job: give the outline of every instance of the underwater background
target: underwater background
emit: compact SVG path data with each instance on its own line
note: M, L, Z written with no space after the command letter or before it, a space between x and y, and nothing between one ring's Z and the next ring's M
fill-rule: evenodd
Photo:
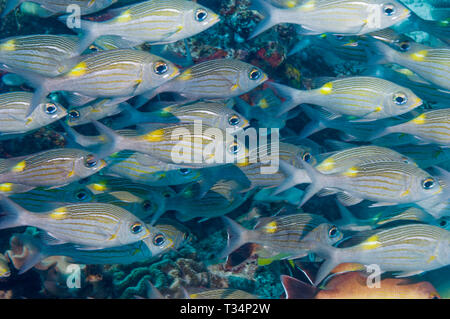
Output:
M168 250L158 256L129 264L81 264L81 288L69 288L66 283L71 274L67 267L72 262L62 257L49 257L21 275L16 267L27 253L23 248L25 243L13 239L17 234L38 232L35 227L23 227L0 230L0 251L6 254L0 265L9 269L0 281L0 298L156 298L149 285L149 281L165 298L184 298L189 294L225 288L241 290L256 298L286 298L280 276L287 275L306 282L304 268L309 267L316 273L319 263L310 261L311 256L304 257L305 263L274 258L264 261L253 255L244 257L235 265L224 259L220 254L227 244L227 230L218 215L225 215L250 230L260 218L293 213L309 213L324 216L333 223L340 215L334 196L321 197L315 196L298 209L306 185L301 185L275 198L260 188L254 189L241 198L237 206L223 212L193 218L189 220L178 219L176 214L177 200L173 199L169 210L162 218L177 229L178 248ZM338 39L348 46L325 39L333 35L302 35L296 24L280 23L253 38L248 39L264 15L250 9L251 0L197 0L198 4L210 9L220 16L220 21L211 27L186 39L167 44L168 60L183 68L190 64L183 61L188 53L194 64L217 59L229 58L241 60L259 68L273 81L298 89L309 89L315 86L314 79L321 78L329 79L362 75L370 63L360 55L353 59L347 48L354 48L354 35ZM276 116L278 108L284 99L265 83L240 96L240 106L233 108L249 120L251 127L280 128L281 137L298 137L311 119L297 108L289 118ZM64 118L32 131L0 142L0 158L15 158L48 150L67 147L69 141L63 124ZM0 20L1 39L33 34L76 34L53 16L44 18L38 7L24 3ZM401 0L420 19L440 22L446 33L449 19L433 16L433 9L450 7L446 1L422 0ZM430 282L442 298L450 298L450 267L446 266L411 277L413 281ZM347 143L340 131L325 124L325 128L309 136L311 154L327 153L326 141L337 140ZM400 31L418 43L432 47L449 44L448 33L440 38L427 29L409 29L407 25ZM15 72L1 71L0 93L19 91L33 92L32 87L10 75ZM447 96L437 101L421 97L419 93L413 90L424 102L415 112L449 108ZM364 202L348 209L361 220L375 217L381 206L369 210ZM172 195L186 191L187 183L173 186L156 186L158 196L163 198L168 187ZM95 135L95 128L88 123L75 128L82 135ZM100 122L112 128L121 114L107 115ZM119 0L106 10L123 7L140 1ZM450 164L449 154L437 165L448 171ZM105 175L100 172L82 181L81 185L89 185L90 179ZM355 145L370 145L370 141L357 141ZM0 0L0 10L6 6L6 0ZM68 187L65 192L75 193L76 189ZM169 93L162 93L163 97L173 100ZM126 191L126 183L116 189ZM151 44L140 49L150 51ZM103 10L88 16L99 16ZM356 54L368 55L364 50ZM61 102L69 110L71 105ZM189 205L180 201L178 205ZM206 294L207 299L215 296ZM247 295L237 295L241 299Z

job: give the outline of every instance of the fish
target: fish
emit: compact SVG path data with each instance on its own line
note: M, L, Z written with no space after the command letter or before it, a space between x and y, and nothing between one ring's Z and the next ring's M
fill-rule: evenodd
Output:
M119 0L60 0L56 1L40 0L34 0L33 2L38 5L43 9L49 12L48 16L60 14L67 12L67 8L71 5L76 5L80 8L80 12L82 15L86 15L94 13L102 10L110 6ZM22 3L27 0L7 0L6 6L2 12L0 18L3 18L7 15Z
M77 264L95 264L99 265L106 264L128 264L147 261L155 258L168 251L172 245L171 240L160 230L156 227L146 226L149 228L151 235L144 239L133 243L119 246L94 250L81 250L72 244L50 245L37 236L34 236L27 233L15 234L10 240L11 249L6 252L19 272L19 274L23 274L47 258L54 256L64 256L69 257L69 262ZM18 263L15 251L20 248L29 251L28 255Z
M268 80L268 75L259 68L252 65L236 59L217 59L210 60L196 64L182 71L180 75L165 84L160 86L145 96L145 102L155 96L164 92L172 92L177 94L188 100L211 99L227 99L239 96L248 92L259 86Z
M37 35L31 35L11 37L0 40L0 62L14 69L23 69L47 77L56 77L69 71L76 63L76 57L79 55L77 51L78 41L77 36L65 35L35 34Z
M314 282L315 287L321 283L331 270L340 264L349 262L367 265L373 264L377 264L382 272L397 272L397 277L406 277L447 266L450 262L449 246L450 240L450 232L439 227L423 224L409 224L371 232L362 232L358 238L354 235L360 242L358 244L343 248L328 246L314 242L311 242L316 254L327 260L321 266Z
M424 112L411 120L404 123L393 126L383 128L372 136L372 139L381 137L391 133L404 133L411 134L423 141L426 145L427 143L436 144L446 148L450 147L450 108L445 109L440 109Z
M36 108L32 114L28 117L25 116L28 111L33 95L32 93L21 91L13 92L0 94L0 137L14 137L20 134L27 133L48 125L61 119L67 115L66 109L58 103L52 101L47 99Z
M151 235L150 231L144 223L131 213L119 207L113 205L100 203L82 203L60 207L56 209L43 213L36 213L28 211L15 203L11 200L3 196L0 201L0 203L4 209L3 214L0 218L0 229L14 228L21 226L34 226L47 232L45 239L48 243L55 244L71 243L77 245L78 249L89 250L119 246L133 243L142 240Z
M264 18L256 27L253 31L249 39L252 39L273 26L282 23L289 23L301 25L304 34L315 34L328 33L344 35L361 35L390 27L406 19L410 16L410 10L397 1L366 0L357 2L350 0L341 0L332 2L325 0L316 0L302 1L300 5L286 9L274 7L268 2L264 0L254 0L252 3L252 8L263 14Z
M101 170L107 163L103 160L96 160L92 154L83 150L66 148L61 148L57 149L52 149L22 157L16 158L2 159L0 166L0 189L7 192L9 190L14 189L14 185L22 185L30 187L28 190L37 187L61 187L94 174Z
M328 190L320 194L323 196L338 193L339 201L345 206L350 206L355 205L364 200L369 200L375 202L371 207L395 205L396 204L418 202L438 195L444 191L438 179L414 165L402 162L385 162L380 161L373 163L362 163L352 166L341 172L333 174L325 174L303 161L303 166L310 178L312 182L308 187L302 201L301 206L306 202L315 194L324 188ZM295 176L298 169L283 161L280 161L280 166L287 176ZM298 177L294 179L302 180Z
M443 191L436 196L431 197L418 202L416 204L434 217L434 218L439 219L446 216L450 216L450 174L448 171L437 166L435 166L432 168L436 171L435 175L443 189Z
M142 2L108 11L112 18L102 22L98 22L86 20L81 20L81 30L83 34L80 45L80 53L100 36L115 36L120 37L126 41L132 42L134 47L143 43L147 43L155 45L171 43L191 37L208 29L220 21L220 17L211 10L197 3L183 0L151 0Z
M165 107L158 111L150 112L141 112L131 106L127 106L123 112L124 116L116 120L112 127L118 129L139 124L155 122L160 123L166 123L173 118L183 123L193 123L197 120L201 120L206 125L218 128L225 131L227 128L232 129L246 129L249 125L249 121L243 116L230 108L225 103L209 101L199 101L186 104L176 104Z
M422 105L422 100L418 97L409 89L383 79L372 77L361 77L357 76L338 79L327 82L318 89L308 90L298 90L276 83L270 84L283 96L287 99L279 108L280 115L292 109L300 104L308 103L322 106L332 112L358 120L368 120L368 121L388 118L406 113Z
M380 286L374 289L367 285L368 279L367 275L361 272L350 272L332 277L322 288L318 288L292 277L285 275L280 276L287 299L440 299L440 295L436 289L430 282L424 281L416 282L403 278L389 278L381 279L379 283Z
M294 164L290 163L286 166L286 161L283 167L290 167L294 174L284 174L286 177L284 181L278 185L275 195L280 193L294 186L299 183L310 183L311 180L304 170L298 168L302 168L301 161L304 161L311 165L322 174L335 174L344 173L348 170L359 165L382 162L392 162L405 163L417 166L414 161L406 156L388 148L372 145L369 146L349 147L339 151L317 155L315 157L315 161L308 161L303 158L297 160L301 163ZM282 162L287 160L281 158ZM345 201L344 198L340 198Z
M372 43L372 51L374 51L371 63L376 64L376 63L380 64L395 63L409 69L418 75L426 81L445 91L450 91L450 77L449 79L450 63L449 52L450 48L446 47L431 48L427 47L421 47L405 52L398 51L381 42L377 41Z
M72 108L68 110L67 124L70 126L77 126L85 124L111 116L118 114L123 111L123 104L108 103L112 101L109 99L102 99L94 102L79 108Z
M80 57L77 64L67 72L62 75L52 78L44 77L21 69L10 68L10 71L24 77L30 85L36 89L28 113L32 112L44 97L53 91L62 91L77 92L87 96L98 98L117 98L109 102L113 104L118 100L123 102L135 95L139 95L156 87L178 75L180 70L170 62L159 57L143 51L123 49L117 50L101 51Z
M253 230L248 230L230 218L221 217L227 229L228 237L227 245L219 255L222 259L227 256L240 247L248 243L254 243L262 246L261 257L273 259L297 259L308 255L313 249L308 244L308 248L302 244L304 241L313 242L319 242L326 246L334 244L342 239L343 235L337 227L330 223L320 215L308 214L303 214L305 213L263 218L259 218L258 222Z
M127 150L146 154L162 162L197 168L219 166L225 164L225 159L232 158L240 161L241 166L247 164L243 161L239 160L241 154L246 152L246 148L242 141L234 141L234 139L228 131L224 132L217 128L212 128L205 125L189 124L174 124L147 131L146 133L135 136L126 136L120 135L113 130L98 122L93 122L98 131L103 135L107 137L108 142L95 151L98 158L103 158L120 151Z

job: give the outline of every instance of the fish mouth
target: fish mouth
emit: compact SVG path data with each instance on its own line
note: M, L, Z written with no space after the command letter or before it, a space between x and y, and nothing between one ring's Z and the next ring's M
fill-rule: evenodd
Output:
M414 102L411 106L410 109L413 109L423 104L423 100L418 97L417 97Z
M221 21L221 17L218 14L214 13L213 15L212 13L212 18L210 22L210 25L214 25Z
M411 11L409 9L405 8L403 11L395 20L403 20L409 18L411 14Z
M100 162L99 169L101 169L107 166L107 162L105 160L101 159Z

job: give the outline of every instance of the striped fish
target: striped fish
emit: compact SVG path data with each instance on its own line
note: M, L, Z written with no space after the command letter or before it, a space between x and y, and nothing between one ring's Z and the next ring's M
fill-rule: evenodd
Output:
M167 219L160 219L158 223L156 223L155 227L162 232L169 238L171 239L173 244L172 248L177 249L181 248L186 242L190 240L190 232L184 225L180 224L173 220Z
M251 187L272 187L281 185L286 178L283 172L278 171L277 173L271 174L261 174L261 167L264 166L266 161L278 161L277 158L285 161L298 168L302 168L301 161L302 160L312 164L316 164L316 160L312 153L314 153L310 147L279 142L279 147L278 154L272 154L272 151L268 149L267 145L265 146L262 145L255 149L250 149L248 156L249 159L254 158L259 158L258 162L255 163L251 162L247 165L239 167L251 182ZM307 178L306 172L304 177ZM267 160L263 158L267 156Z
M201 177L201 173L199 170L186 168L181 168L176 165L163 162L145 154L127 151L123 151L106 158L108 165L106 168L105 174L117 175L135 182L155 186L180 185L199 180Z
M208 99L224 99L236 97L250 91L268 80L268 76L259 68L247 63L233 59L220 59L218 60L211 60L200 63L186 69L179 76L154 90L148 98L164 92L174 92L189 100Z
M42 8L49 11L49 15L52 15L66 13L68 6L73 5L77 5L80 9L82 15L86 15L94 13L102 10L110 6L119 0L33 0L33 3L37 4ZM6 5L0 17L1 18L5 17L6 15L27 0L7 0Z
M118 98L121 102L127 99L153 89L178 75L179 71L177 67L170 62L159 57L143 51L135 50L120 49L118 50L102 51L82 56L80 61L66 73L54 78L43 77L27 71L10 68L10 71L23 77L36 89L30 109L31 113L39 102L52 91L62 91L77 92L83 95L98 98Z
M373 136L372 139L381 137L391 133L404 133L413 135L426 143L436 144L447 148L450 147L450 108L439 109L423 113L408 122L384 128Z
M104 158L114 153L124 150L134 151L149 155L155 159L167 163L171 163L188 167L197 167L195 168L218 166L224 164L226 159L231 158L238 159L240 154L246 151L245 145L240 141L234 141L233 136L217 128L212 128L202 124L201 126L194 124L174 124L170 126L165 126L137 136L124 136L117 133L99 122L93 122L97 129L101 135L107 136L109 143L101 147L97 153L99 158Z
M450 216L450 173L445 170L434 166L434 170L437 170L436 178L438 179L441 186L442 186L443 190L440 194L418 202L416 204L425 210L434 217L438 219L446 216Z
M75 108L68 110L68 114L67 123L70 126L76 126L80 125L87 124L93 121L103 119L103 118L115 115L121 112L122 110L121 104L109 103L112 99L101 99L80 108Z
M119 207L113 205L100 203L81 203L73 205L65 206L43 213L34 213L26 210L4 196L1 201L1 205L5 208L6 213L0 219L0 229L12 228L22 226L32 226L46 231L49 235L48 241L54 244L71 243L80 246L79 249L98 249L119 246L137 242L151 235L151 233L144 223L131 213Z
M399 153L388 148L372 145L368 146L352 147L336 152L317 155L314 157L317 162L305 161L314 166L316 170L322 174L338 174L344 172L353 167L366 164L381 162L388 162L409 163L413 165L416 165L413 160ZM283 182L278 184L275 194L278 194L298 184L307 183L311 182L310 176L305 171L301 170L302 166L301 163L294 164L287 162L293 172L295 168L295 174L284 174L286 177ZM339 199L345 202L345 197L342 197L339 193ZM286 162L286 159L280 157L280 159Z
M118 129L143 123L158 122L163 122L169 118L174 117L183 123L193 123L196 121L201 120L203 124L223 130L229 129L244 129L249 126L249 121L241 115L228 107L226 103L207 101L199 101L187 104L176 104L165 107L159 111L151 112L141 112L131 107L126 107L122 114L126 115L114 121L113 128Z
M0 94L0 135L7 137L10 135L25 133L35 130L48 125L66 116L67 114L66 110L60 105L54 102L47 100L39 105L30 116L26 117L33 95L34 94L27 92L12 92L8 93Z
M433 216L422 209L415 207L410 207L406 209L404 208L397 208L392 211L384 212L377 219L375 226L380 227L390 223L399 221L403 222L405 221L420 222L440 227L450 231L450 216L445 216L438 219L434 218Z
M447 47L435 48L423 47L408 51L409 52L400 52L381 42L377 42L373 44L373 46L377 53L383 56L375 62L383 64L390 63L395 63L405 67L416 73L425 80L445 90L450 90L450 49Z
M294 215L260 218L257 224L253 230L248 230L229 218L223 217L228 233L228 243L221 256L225 257L241 246L248 243L254 243L262 246L262 250L260 254L264 251L265 257L275 259L295 259L306 256L310 251L303 244L304 241L317 241L327 246L332 245L342 239L343 236L336 226L329 224L321 215L305 214L294 214Z
M60 149L53 149L22 157L3 160L0 171L0 190L5 192L15 184L26 185L32 187L60 187L89 176L96 173L106 165L105 161L101 160L95 160L93 156L87 152L77 149L64 148Z
M287 112L300 104L313 104L322 106L332 112L352 118L360 119L368 121L382 119L403 114L408 112L422 104L422 100L415 95L411 90L386 80L374 77L364 77L357 76L338 79L325 83L322 87L311 90L298 90L276 83L272 84L287 100L281 105L279 115Z
M219 16L212 11L194 2L182 0L151 0L108 11L114 17L104 22L96 22L85 20L81 20L81 28L84 34L80 44L80 53L100 36L117 36L132 41L134 46L147 42L154 45L172 43L195 35L209 28L221 20Z
M83 250L72 244L50 245L38 237L26 233L14 235L11 240L11 250L7 250L7 255L11 259L14 266L19 270L19 275L30 269L46 258L53 256L68 256L71 263L82 264L95 264L99 265L106 264L129 264L137 262L144 262L156 257L168 251L172 246L171 238L167 236L160 228L147 226L151 234L146 239L129 244L114 247L92 250ZM26 249L30 252L24 260L20 260L20 264L15 260L17 259L15 251L17 248ZM15 247L16 245L21 247Z
M450 264L450 232L439 227L422 224L411 224L391 228L384 230L380 230L369 232L363 232L358 236L353 236L360 241L357 245L344 248L338 248L321 245L317 249L318 243L312 243L316 248L316 253L327 260L320 268L315 281L316 285L320 283L335 267L342 263L359 263L365 265L375 264L379 266L382 272L386 272L390 271L399 272L399 276L405 277L446 266Z
M355 165L334 174L325 174L321 172L307 163L303 162L303 167L311 179L311 183L307 190L300 206L309 200L313 195L322 190L327 189L321 196L337 193L339 200L343 205L348 206L357 204L363 200L368 200L378 202L371 207L418 202L436 196L443 192L443 188L438 179L414 165L402 162L383 162L379 161L372 163L368 162ZM281 160L280 166L287 176L295 176L298 169Z
M328 33L346 35L360 35L387 28L409 17L410 11L398 1L390 1L387 3L383 0L366 0L362 1L346 0L337 0L333 1L325 0L312 0L302 1L301 4L290 8L278 8L273 6L265 0L256 0L252 2L253 8L264 15L264 19L256 27L252 33L250 38L255 37L266 30L280 23L289 23L301 25L304 34L313 34Z
M30 35L7 38L0 41L0 62L14 69L22 69L49 77L54 77L62 74L70 70L76 63L74 58L78 56L77 49L78 44L76 36L62 35L39 34L35 35Z

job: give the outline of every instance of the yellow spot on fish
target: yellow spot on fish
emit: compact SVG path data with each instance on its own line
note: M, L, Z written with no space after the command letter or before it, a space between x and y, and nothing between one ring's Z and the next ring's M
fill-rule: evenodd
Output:
M286 5L288 8L292 8L296 6L297 5L297 1L293 0L289 1L286 3Z
M28 118L27 119L25 124L28 125L34 120L30 117Z
M160 129L153 131L144 135L143 138L144 139L149 142L159 142L163 140L165 132L164 129Z
M125 23L130 21L132 18L130 10L126 10L126 11L121 14L121 15L117 17L117 22L121 23Z
M113 240L117 237L116 234L115 234L111 235L112 236L108 239L110 240Z
M50 213L49 217L56 220L61 220L66 218L67 214L67 210L63 207L55 210L51 213Z
M321 171L327 171L331 170L335 167L335 163L334 159L330 157L322 162L322 163L318 165L317 169Z
M88 2L88 7L90 7L94 4L96 0L90 0L89 4Z
M427 56L428 52L427 50L420 50L422 51L415 52L410 55L411 59L415 61L420 62L424 61L425 57Z
M363 249L368 250L374 249L380 247L381 245L381 244L377 235L373 235L364 242L362 244Z
M11 183L2 183L4 184L0 184L0 191L3 192L10 192L12 190L13 184Z
M406 196L410 193L410 189L409 189L405 191L401 194L402 197Z
M427 262L430 263L437 258L435 257L437 256L432 255L432 257L431 255Z
M380 106L379 106L375 108L374 112L379 112L383 110L384 109Z
M15 51L15 40L10 40L0 45L0 50L3 51Z
M81 62L71 70L68 74L68 76L79 77L85 74L86 72L87 66L85 62Z
M104 184L98 183L94 183L88 186L89 187L90 187L96 191L105 191L107 190L107 186Z
M426 117L426 115L424 114L421 115L412 120L413 123L416 124L420 125L425 123Z
M179 76L178 79L184 81L190 80L192 77L192 70L190 69L188 69Z
M236 90L240 87L238 83L234 84L231 88L231 91L235 91Z
M24 159L23 161L22 161L17 164L12 168L12 172L21 172L25 169L26 165L26 163Z
M260 108L265 109L269 107L269 104L265 98L263 99L259 102L259 104Z
M267 233L275 233L277 230L277 223L275 221L271 221L273 222L268 223L264 228Z
M356 167L352 167L350 168L342 174L345 176L352 177L353 177L357 176L359 172L358 168Z
M310 11L314 10L315 6L315 2L317 1L314 0L312 0L305 3L305 4L301 6L302 10L305 11Z
M319 90L321 94L326 95L331 94L332 92L333 87L333 83L331 82L329 82L322 86Z
M75 173L75 171L73 170L70 172L69 173L67 176L68 178L72 177Z

